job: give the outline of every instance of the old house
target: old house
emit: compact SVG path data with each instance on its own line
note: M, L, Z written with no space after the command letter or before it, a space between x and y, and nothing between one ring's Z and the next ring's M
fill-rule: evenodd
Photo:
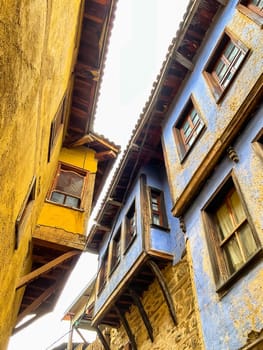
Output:
M93 121L109 35L112 26L115 1L78 0L60 2L49 1L39 2L8 1L1 8L0 34L3 52L1 50L1 85L0 123L1 145L0 149L1 165L1 180L0 214L1 230L0 279L1 283L0 296L0 348L5 349L9 338L15 325L27 315L33 314L31 321L52 310L68 276L85 247L86 240L85 236L87 220L118 152L119 148L104 137L96 134L93 130ZM15 329L20 330L25 324Z
M192 263L194 282L204 342L206 349L263 349L262 331L263 327L262 264L263 223L262 208L263 193L262 182L262 148L263 114L262 98L263 66L262 26L263 20L262 1L225 1L226 5L207 34L205 44L195 62L194 69L181 92L167 119L163 125L163 143L167 161L166 166L172 198L172 213L184 223L189 255Z
M87 246L90 251L99 254L99 268L90 310L81 314L81 319L89 318L89 323L97 332L104 349L210 349L221 350L262 349L263 310L262 283L262 229L263 225L262 208L263 111L262 102L262 23L262 1L192 0L189 4L187 13L174 39L160 73L109 188L96 219L96 224L89 233ZM105 326L111 329L109 339L102 331ZM86 349L100 349L98 343Z

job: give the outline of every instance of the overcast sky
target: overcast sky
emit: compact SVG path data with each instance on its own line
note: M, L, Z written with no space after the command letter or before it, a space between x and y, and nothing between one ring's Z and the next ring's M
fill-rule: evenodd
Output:
M179 23L182 19L188 0L118 0L118 5L104 72L94 127L95 131L103 135L115 143L125 147L130 137L135 124L150 94L152 86L160 70L170 44L176 33ZM8 350L26 349L31 350L43 350L52 349L52 344L56 342L54 346L69 339L67 335L58 342L56 341L69 331L69 322L61 322L62 315L69 306L96 272L97 260L96 256L85 253L80 259L67 284L54 312L42 318L12 338L9 345ZM88 340L92 340L91 336L85 334ZM81 341L76 335L75 340Z

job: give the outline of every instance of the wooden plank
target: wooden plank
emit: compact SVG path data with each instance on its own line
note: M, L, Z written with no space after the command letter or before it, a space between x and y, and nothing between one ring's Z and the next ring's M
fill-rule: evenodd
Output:
M47 289L37 298L22 312L18 315L17 319L17 323L19 323L24 317L28 315L34 311L47 299L53 294L55 293L59 286L59 283L57 283L51 286Z
M96 326L95 329L97 333L98 337L100 340L100 341L102 344L105 350L110 350L110 347L105 338L102 332L99 328L100 327Z
M16 289L18 289L28 284L42 275L45 274L52 269L60 265L60 264L73 257L80 254L80 251L74 250L63 254L57 258L48 263L33 271L26 275L21 278L20 279L16 287Z
M110 150L107 151L99 152L95 154L95 159L98 159L100 161L106 160L110 158L110 159L114 159L118 156L117 155L114 151Z
M126 332L132 347L132 350L137 350L137 345L133 334L131 330L127 320L124 314L122 314L118 307L117 308L116 303L114 308Z
M78 328L75 328L76 331L79 335L83 341L85 345L89 345L89 344L84 337Z
M152 342L154 341L153 333L153 329L150 322L145 310L139 296L137 294L132 288L129 288L128 290L134 302L138 309L143 321L146 328L149 336Z
M158 266L154 261L150 260L147 263L147 264L152 270L156 277L162 291L168 307L170 314L175 325L177 324L176 314L175 311L172 298L171 297L169 290L161 272Z
M193 63L181 54L180 52L176 51L175 51L173 56L176 60L177 61L186 68L191 71L193 71L194 67Z

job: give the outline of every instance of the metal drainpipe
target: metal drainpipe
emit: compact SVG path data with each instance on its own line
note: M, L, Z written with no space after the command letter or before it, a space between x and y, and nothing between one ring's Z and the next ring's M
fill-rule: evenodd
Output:
M67 346L67 350L72 350L72 346L73 332L73 325L72 318L74 317L70 316L70 329L68 342Z

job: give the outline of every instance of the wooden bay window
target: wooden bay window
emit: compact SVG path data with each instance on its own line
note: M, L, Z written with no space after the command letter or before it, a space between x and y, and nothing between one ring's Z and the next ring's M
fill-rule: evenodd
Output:
M83 208L83 194L85 187L85 183L87 180L87 172L84 171L75 167L72 167L64 163L60 163L57 172L52 188L49 194L48 199L53 202L67 207L78 209Z

